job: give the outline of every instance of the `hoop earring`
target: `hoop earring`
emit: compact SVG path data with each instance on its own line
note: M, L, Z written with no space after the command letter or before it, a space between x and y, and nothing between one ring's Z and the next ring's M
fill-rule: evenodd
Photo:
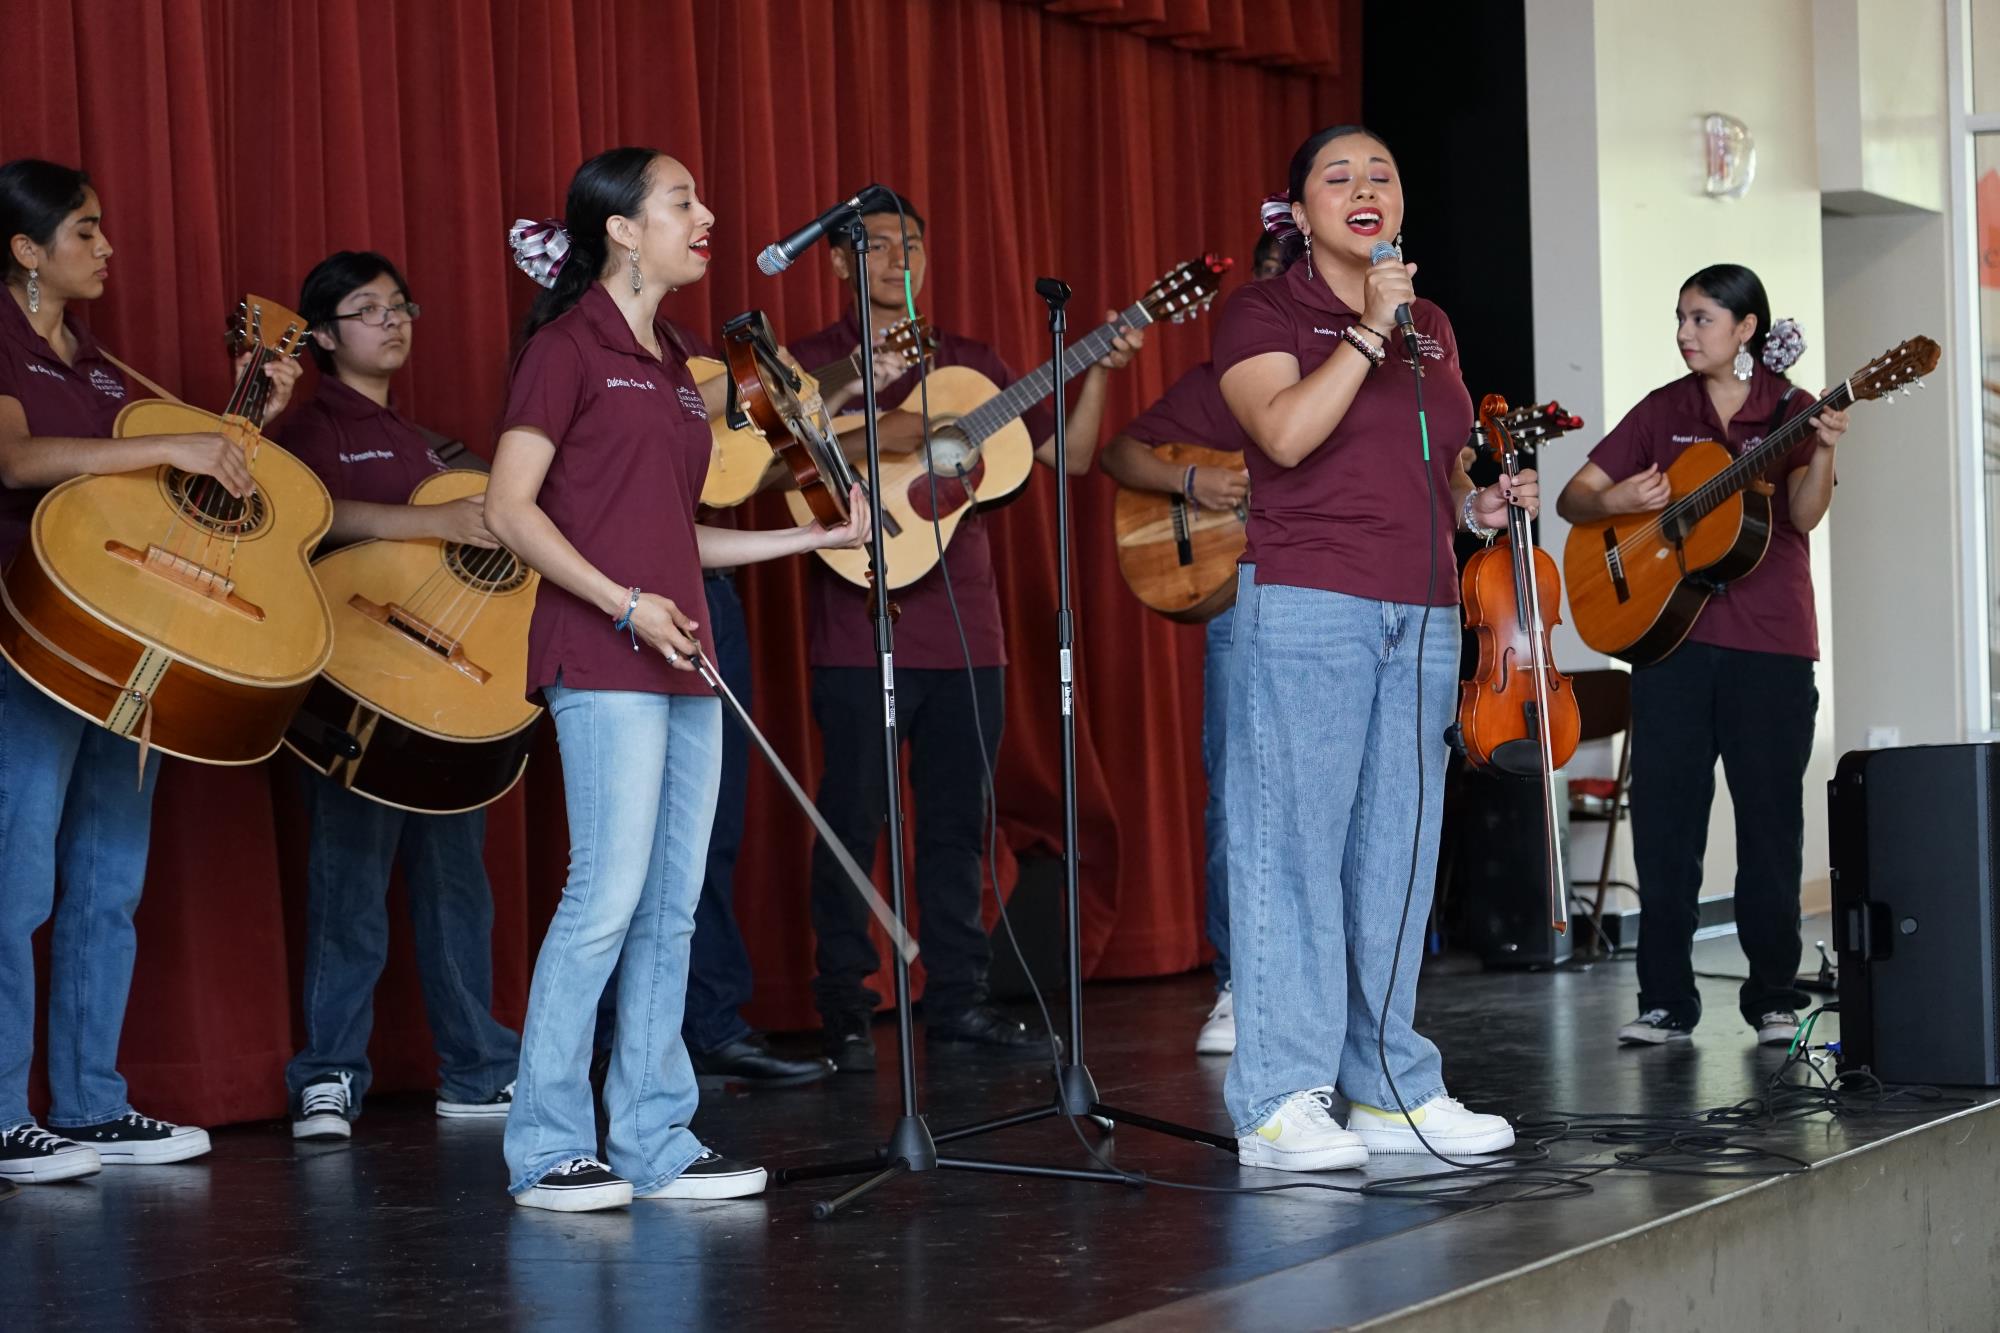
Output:
M30 314L38 313L40 306L40 291L38 275L38 269L28 269L26 281L26 291L28 310Z
M629 251L630 269L630 277L633 294L637 295L642 291L643 283L639 262L639 251L634 248Z
M1313 278L1312 257L1312 238L1310 233L1306 233L1304 240L1305 248L1304 259L1306 267L1306 272L1309 279Z
M1746 343L1740 344L1732 365L1733 374L1737 380L1747 382L1752 378L1754 371L1753 359L1748 352Z

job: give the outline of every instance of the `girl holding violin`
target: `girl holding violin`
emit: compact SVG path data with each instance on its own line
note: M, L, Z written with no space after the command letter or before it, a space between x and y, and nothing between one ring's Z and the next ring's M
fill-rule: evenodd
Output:
M1514 1134L1504 1118L1470 1112L1446 1093L1437 1048L1413 1029L1416 945L1434 882L1445 759L1444 732L1453 712L1460 638L1451 534L1459 524L1482 532L1503 524L1510 501L1534 511L1539 491L1532 471L1459 496L1451 477L1473 420L1450 324L1439 308L1413 295L1414 265L1371 261L1371 248L1401 230L1404 201L1393 155L1378 134L1350 124L1315 133L1291 157L1288 197L1304 253L1283 277L1241 288L1221 316L1213 352L1224 398L1251 439L1248 544L1240 573L1229 683L1227 817L1237 1046L1224 1089L1243 1164L1304 1172L1362 1166L1372 1153L1489 1153L1511 1146ZM1394 319L1404 304L1412 306L1431 446L1419 430L1417 382ZM1331 1114L1336 1088L1351 1106L1346 1129Z
M0 1180L39 1184L89 1175L108 1165L178 1162L209 1151L208 1133L145 1116L132 1108L116 1060L136 951L133 919L144 881L158 755L150 756L135 785L132 744L48 697L10 665L0 660L0 1014ZM76 476L146 470L163 464L214 478L238 497L250 494L253 482L241 447L216 433L112 439L114 421L134 391L128 375L77 317L77 307L104 295L112 255L99 196L82 170L23 158L0 166L0 271L6 290L0 301L0 565L24 545L35 508L45 491ZM52 914L48 1027L49 1129L36 1125L27 1104L36 1004L32 935ZM266 420L283 410L299 368L287 357L266 365L272 384Z
M702 568L736 566L867 539L866 511L856 490L846 526L754 531L699 526L694 518L712 449L707 404L687 368L687 352L658 309L663 295L706 275L713 218L681 162L649 148L612 148L581 165L569 186L564 223L515 227L516 260L548 288L535 304L515 364L484 513L491 532L543 575L530 629L528 686L543 695L558 731L570 828L570 877L536 959L504 1152L516 1203L562 1211L592 1210L644 1199L737 1197L762 1191L765 1171L712 1153L688 1128L699 1094L681 1029L694 918L719 785L722 707L696 672L696 656L713 662L711 630L688 613L703 605ZM616 1021L606 1089L608 1163L599 1160L589 1067L599 999L616 970Z
M1764 1045L1789 1045L1797 1031L1800 901L1804 823L1803 788L1819 699L1813 675L1818 645L1807 536L1825 516L1833 498L1835 445L1848 426L1846 413L1827 410L1814 420L1815 429L1772 476L1770 547L1760 564L1708 602L1683 644L1664 660L1633 670L1631 799L1634 847L1644 925L1638 946L1639 1016L1617 1033L1622 1044L1657 1044L1689 1040L1702 1011L1691 956L1718 757L1725 771L1736 817L1735 919L1750 973L1739 992L1739 1011ZM1660 509L1671 499L1665 471L1691 442L1713 439L1741 454L1815 401L1784 376L1805 345L1793 323L1772 324L1767 293L1757 274L1738 264L1717 264L1698 271L1681 288L1676 311L1677 345L1688 372L1649 394L1603 439L1560 495L1557 512L1573 522Z

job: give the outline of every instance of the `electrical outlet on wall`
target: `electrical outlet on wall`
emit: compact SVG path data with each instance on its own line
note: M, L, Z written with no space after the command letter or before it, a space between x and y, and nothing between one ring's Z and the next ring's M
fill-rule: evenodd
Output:
M1866 735L1866 749L1873 750L1899 747L1902 743L1900 726L1892 725L1876 725L1868 727Z

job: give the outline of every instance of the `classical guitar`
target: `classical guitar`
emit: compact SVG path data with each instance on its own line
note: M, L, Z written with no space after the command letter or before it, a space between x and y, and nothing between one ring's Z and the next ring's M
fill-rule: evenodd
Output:
M883 457L881 479L887 587L908 587L938 563L939 535L947 544L969 511L1002 505L1020 494L1033 470L1035 444L1020 416L1052 393L1057 370L1051 360L1002 391L985 376L966 367L941 367L927 372L931 433L928 450ZM1103 357L1122 330L1142 328L1165 318L1178 322L1199 315L1212 301L1231 261L1211 255L1178 265L1119 315L1068 346L1062 376L1071 380ZM860 586L868 586L868 551L827 549L816 552L839 575ZM833 429L842 434L863 424L858 413L834 420ZM923 396L914 391L896 411L917 414L922 410ZM811 512L801 496L787 494L794 514L804 521Z
M1770 539L1772 471L1814 430L1809 419L1824 409L1842 410L1858 401L1880 398L1908 385L1936 368L1941 349L1931 338L1916 337L1879 356L1739 456L1714 440L1692 443L1665 469L1672 499L1660 510L1574 524L1565 545L1564 568L1573 620L1581 637L1592 648L1640 666L1662 660L1682 642L1711 596L1727 584L1750 573L1764 557Z
M333 612L333 656L308 694L283 741L307 764L362 796L399 808L436 813L476 810L512 789L526 767L541 709L525 700L527 634L539 577L510 552L433 539L362 541L319 557L312 566ZM484 493L488 480L482 472L452 469L422 480L409 498L410 505L440 504Z
M711 423L714 450L702 495L702 505L711 508L730 508L743 502L782 475L781 467L768 442L754 430L730 425L725 417L718 417ZM924 320L904 320L883 331L881 343L913 364L921 357L927 358L937 345L935 330ZM823 401L861 379L860 348L847 356L803 375L802 390L816 390ZM689 361L689 368L698 386L726 373L723 361L699 356Z
M1116 552L1121 573L1140 602L1170 619L1185 623L1204 623L1234 604L1237 565L1246 545L1247 503L1227 510L1204 509L1189 503L1182 495L1120 488L1115 498L1113 517ZM1517 444L1552 439L1582 424L1553 402L1539 406L1525 405L1507 412L1496 421ZM1153 445L1153 454L1178 469L1194 466L1245 470L1243 454L1182 443ZM1483 438L1475 427L1474 445Z
M256 483L250 496L238 500L212 479L165 466L132 473L74 478L50 490L33 515L30 536L5 573L0 653L50 696L119 734L196 762L245 765L270 755L333 647L328 608L308 565L309 554L332 521L329 493L309 468L258 432L269 384L263 368L272 358L298 355L307 329L301 317L254 295L243 304L237 335L251 353L222 415L161 399L134 400L121 411L114 428L117 438L202 432L220 434L243 450Z

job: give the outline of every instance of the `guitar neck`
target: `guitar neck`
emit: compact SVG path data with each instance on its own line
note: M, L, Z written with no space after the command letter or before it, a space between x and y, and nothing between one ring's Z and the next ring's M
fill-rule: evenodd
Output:
M812 377L818 384L822 399L829 399L861 378L862 371L860 361L861 351L858 347L854 352L810 373Z
M1807 409L1795 415L1699 488L1669 506L1662 514L1662 521L1684 519L1691 523L1702 519L1732 497L1769 473L1774 466L1800 443L1813 428L1811 420L1823 410L1844 410L1854 402L1848 384L1844 381Z
M979 443L1052 394L1056 381L1055 364L1052 358L958 421L958 425L972 444ZM1116 322L1107 322L1065 347L1062 378L1065 383L1105 357L1122 330L1143 328L1154 321L1141 302L1124 309Z

